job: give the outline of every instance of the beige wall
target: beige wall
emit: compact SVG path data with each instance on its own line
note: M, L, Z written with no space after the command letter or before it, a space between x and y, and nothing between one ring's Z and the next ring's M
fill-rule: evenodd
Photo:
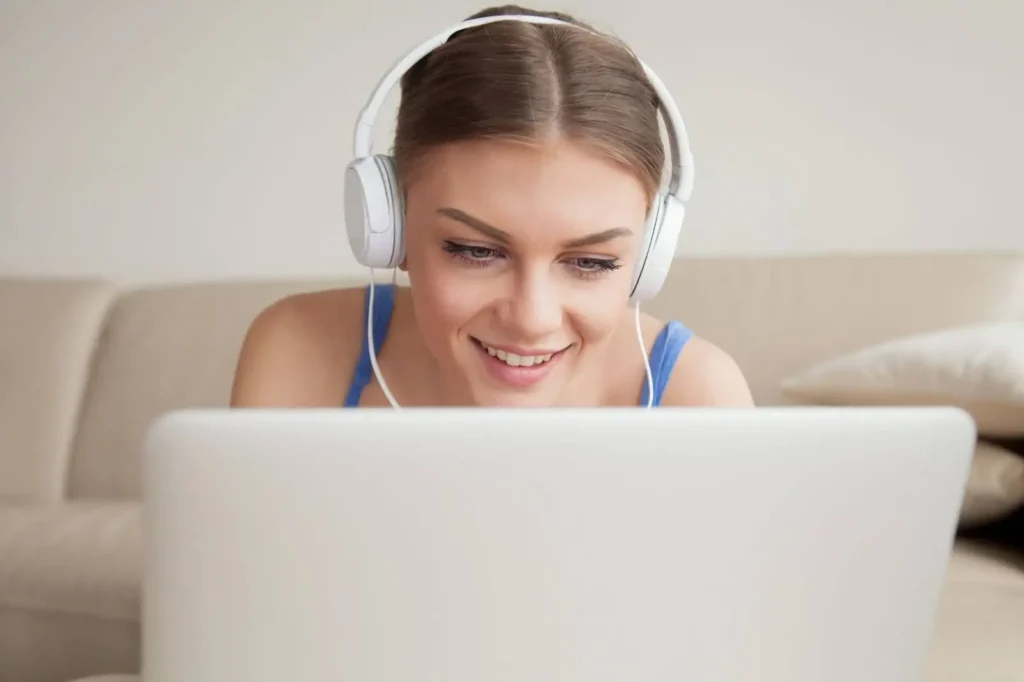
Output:
M413 42L482 6L465 0L261 1L0 0L0 273L98 274L131 281L278 275L316 276L352 270L341 222L341 186L355 113L384 69ZM565 8L620 34L657 70L677 96L693 140L699 172L682 249L707 254L868 250L1023 248L1024 68L1024 4L1007 0L802 1L714 0L579 1L539 6Z

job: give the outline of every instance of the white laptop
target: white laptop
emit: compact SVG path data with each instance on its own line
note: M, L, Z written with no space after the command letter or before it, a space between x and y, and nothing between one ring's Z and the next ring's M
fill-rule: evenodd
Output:
M662 408L585 410L220 410L179 412L162 417L150 432L145 462L146 554L143 618L143 680L155 682L914 682L923 670L976 436L972 420L953 409L764 408L752 410Z

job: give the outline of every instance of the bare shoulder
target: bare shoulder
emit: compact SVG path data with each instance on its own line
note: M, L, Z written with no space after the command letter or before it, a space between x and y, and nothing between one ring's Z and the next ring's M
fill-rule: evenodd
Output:
M724 350L710 341L694 334L685 344L681 350L662 397L662 406L754 407L754 402L746 378L735 360ZM645 321L645 326L660 328L665 324L654 320Z
M231 395L231 405L235 407L293 407L338 405L343 397L361 344L364 289L336 289L291 295L276 301L261 311L249 326L239 355Z

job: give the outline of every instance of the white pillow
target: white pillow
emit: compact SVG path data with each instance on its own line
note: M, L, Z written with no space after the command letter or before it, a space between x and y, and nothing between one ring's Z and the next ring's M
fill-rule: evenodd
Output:
M968 411L974 418L980 434L995 437L1024 435L1024 322L1011 321L950 329L891 340L823 362L784 380L781 387L786 397L807 403L841 405L953 405Z
M979 442L976 447L960 516L960 527L965 528L981 526L998 520L1024 506L1024 457L992 443Z

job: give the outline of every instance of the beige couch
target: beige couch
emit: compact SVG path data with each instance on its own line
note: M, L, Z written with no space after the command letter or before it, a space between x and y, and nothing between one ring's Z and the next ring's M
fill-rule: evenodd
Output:
M98 281L0 280L0 679L4 682L60 682L102 673L134 673L139 668L139 447L145 428L158 413L174 407L224 405L227 399L235 358L248 322L264 304L289 292L340 284L323 282L214 283L128 291ZM680 318L730 351L744 368L760 405L780 403L779 379L817 361L890 337L957 324L1024 317L1024 253L755 259L685 259L678 262L665 291L649 311ZM1003 682L1024 680L1024 563L1020 555L961 541L953 557L925 682Z

